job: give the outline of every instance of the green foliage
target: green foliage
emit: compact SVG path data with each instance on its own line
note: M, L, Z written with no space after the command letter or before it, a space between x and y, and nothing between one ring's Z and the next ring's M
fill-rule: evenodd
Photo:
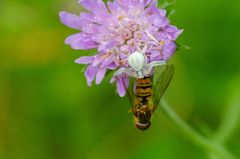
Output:
M178 42L176 42L177 47L176 51L186 50L190 50L191 48L189 46L182 44Z
M169 17L175 13L175 11L174 7L176 3L176 0L161 1L159 0L158 3L158 7L164 9L166 9L168 17Z

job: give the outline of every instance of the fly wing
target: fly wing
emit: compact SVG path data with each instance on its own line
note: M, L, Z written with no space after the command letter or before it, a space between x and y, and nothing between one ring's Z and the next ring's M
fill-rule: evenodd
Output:
M173 76L174 72L174 66L172 65L161 65L163 66L155 67L154 70L153 84L154 88L153 90L154 104L154 110L157 107L161 99L169 84Z
M128 84L124 82L124 81L123 79L123 84L125 88L126 92L126 94L131 105L131 107L133 107L134 95L134 86L135 80L133 78L129 77L128 76L129 80L128 78Z

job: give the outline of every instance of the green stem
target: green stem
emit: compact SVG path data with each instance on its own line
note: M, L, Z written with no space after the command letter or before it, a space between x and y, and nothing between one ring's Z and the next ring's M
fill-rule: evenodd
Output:
M166 101L162 100L161 103L161 107L165 112L167 115L175 124L181 131L185 136L186 138L191 139L192 143L193 142L204 149L209 152L215 153L216 154L223 159L237 159L231 153L222 146L205 137L200 134L195 130L192 128L177 115L171 108L167 103Z
M239 97L239 93L235 94L237 95L233 94L232 93L233 98L229 104L228 106L227 104L226 110L223 115L223 119L220 126L215 134L214 133L213 139L215 142L220 144L223 145L236 129L237 128L239 119L240 111L239 102L240 104ZM211 159L217 159L216 155L211 153L210 152L209 157Z
M224 144L231 135L236 129L238 125L240 110L239 103L239 97L236 98L238 99L233 100L226 108L225 114L224 114L222 123L218 130L214 136L214 140L219 143Z

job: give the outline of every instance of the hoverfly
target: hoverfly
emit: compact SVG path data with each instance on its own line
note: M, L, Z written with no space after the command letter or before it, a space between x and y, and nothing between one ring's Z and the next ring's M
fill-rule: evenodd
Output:
M134 118L134 123L137 128L141 130L145 130L149 128L151 124L151 119L152 115L156 109L173 76L174 70L174 69L173 65L166 65L168 64L154 67L154 74L151 76L149 76L139 79L134 80L133 78L132 81L127 90L127 95L132 106L131 111L133 112Z
M145 130L149 128L151 124L151 119L152 115L156 109L173 76L174 70L173 65L167 65L165 61L154 61L146 64L146 58L144 57L144 53L147 49L147 47L143 47L143 50L139 49L128 57L128 63L131 68L123 68L119 70L115 73L115 77L120 74L125 73L130 77L134 77L130 80L130 84L127 89L127 83L124 84L126 89L129 100L132 106L131 110L134 116L134 122L136 127L141 130Z

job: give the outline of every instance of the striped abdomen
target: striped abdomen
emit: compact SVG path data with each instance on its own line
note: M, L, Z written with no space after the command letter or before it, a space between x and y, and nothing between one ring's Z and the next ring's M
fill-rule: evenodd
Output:
M148 77L146 77L142 79L138 79L136 82L136 84L135 95L138 97L148 97L152 95L152 82L150 78Z
M134 101L133 114L134 112L134 120L136 127L140 129L141 130L145 130L149 128L151 124L151 117L153 108L152 95L152 82L150 78L148 77L146 77L142 79L138 79L136 82L135 95L136 97Z

